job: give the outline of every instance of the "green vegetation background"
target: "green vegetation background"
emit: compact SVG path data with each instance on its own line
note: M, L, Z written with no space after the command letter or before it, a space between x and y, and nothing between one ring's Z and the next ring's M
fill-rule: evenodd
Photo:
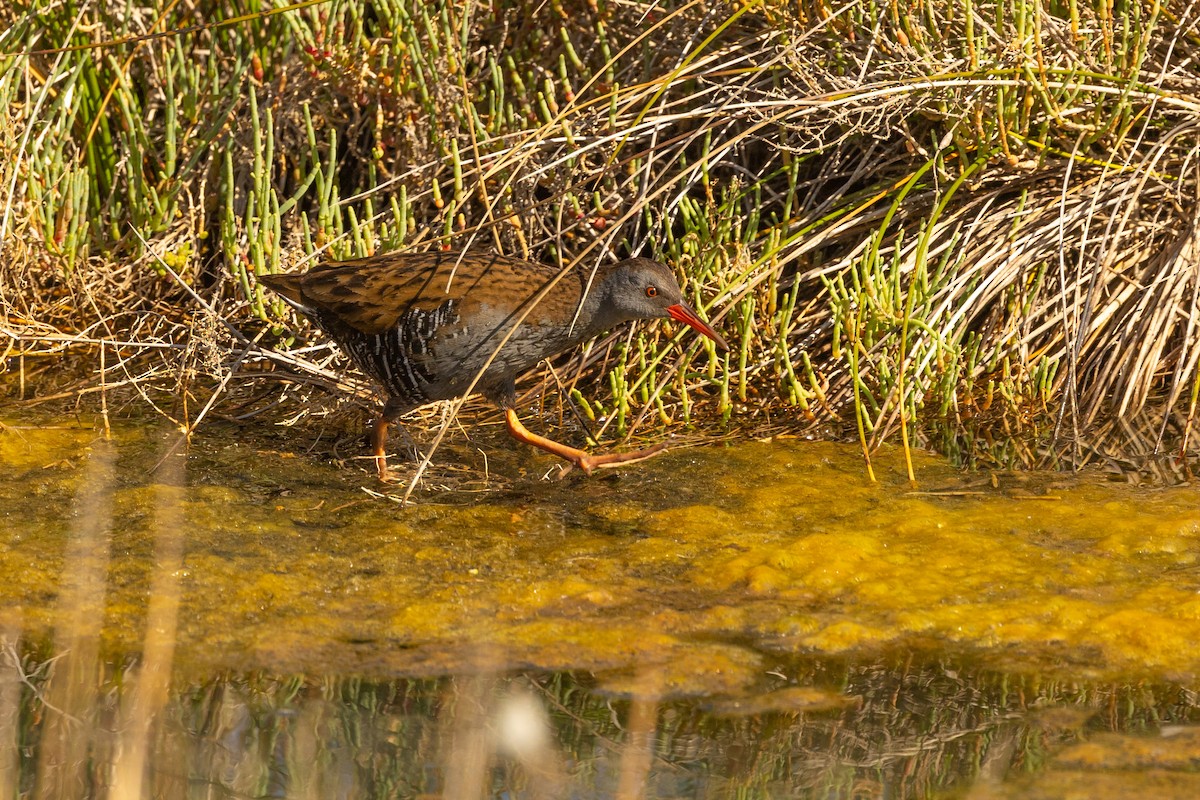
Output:
M304 329L256 282L256 275L391 249L487 248L558 264L642 253L677 268L689 295L735 346L728 356L664 326L616 333L542 375L614 435L695 422L856 435L869 447L887 438L934 446L972 464L1128 461L1164 449L1191 455L1200 359L1197 205L1200 170L1200 11L1192 1L937 0L765 3L496 2L491 4L379 0L308 2L286 7L204 0L149 4L36 0L0 9L0 247L0 347L10 373L66 349L100 355L102 376L156 404L195 398L174 415L192 423L275 345L275 368L328 388L337 380L327 351L301 347L290 332Z

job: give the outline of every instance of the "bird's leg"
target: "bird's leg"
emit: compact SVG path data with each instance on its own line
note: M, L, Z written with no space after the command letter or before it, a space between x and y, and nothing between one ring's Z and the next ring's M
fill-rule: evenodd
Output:
M373 424L371 431L371 443L378 476L381 481L387 482L386 446L388 427L397 420L405 407L393 398L389 398L381 410L380 414Z
M371 434L371 441L378 477L385 481L387 472L386 457L386 438L390 421L381 415L373 422Z
M625 453L618 453L602 455L590 455L585 452L535 434L526 429L520 421L516 411L510 407L505 409L508 431L513 438L539 448L560 457L577 466L588 476L596 469L614 467L645 460L666 450L666 442L646 449Z

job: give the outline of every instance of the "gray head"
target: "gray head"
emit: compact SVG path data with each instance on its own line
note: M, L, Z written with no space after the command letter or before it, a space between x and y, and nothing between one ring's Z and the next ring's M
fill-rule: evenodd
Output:
M646 258L635 258L620 262L598 273L593 282L592 290L599 303L597 316L606 322L604 328L628 320L662 318L669 317L688 325L711 339L722 349L728 349L728 345L720 334L703 321L684 299L673 272L663 264Z

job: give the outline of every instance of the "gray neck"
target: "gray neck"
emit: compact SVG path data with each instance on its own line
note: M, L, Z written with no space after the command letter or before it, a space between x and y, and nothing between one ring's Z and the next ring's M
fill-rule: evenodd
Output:
M581 275L581 285L587 288L587 294L584 299L571 335L572 342L577 343L589 339L604 331L612 329L629 320L628 316L621 314L614 303L610 301L611 287L604 271L598 271L592 280L590 287L587 287L587 273Z

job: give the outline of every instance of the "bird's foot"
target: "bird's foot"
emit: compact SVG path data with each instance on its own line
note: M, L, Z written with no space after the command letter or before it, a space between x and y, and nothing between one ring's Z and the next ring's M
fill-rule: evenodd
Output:
M666 450L668 445L664 443L640 450L624 453L614 453L599 455L590 455L583 451L532 433L526 429L513 409L509 408L505 411L509 432L516 439L553 454L578 467L588 476L597 469L613 468L646 460Z
M591 475L594 470L619 467L644 461L662 453L667 449L667 443L661 443L651 447L631 452L594 455L581 454L578 458L570 460L582 470L585 475Z
M377 453L374 458L378 478L381 483L388 484L396 483L396 479L392 477L388 469L385 455L381 453Z

